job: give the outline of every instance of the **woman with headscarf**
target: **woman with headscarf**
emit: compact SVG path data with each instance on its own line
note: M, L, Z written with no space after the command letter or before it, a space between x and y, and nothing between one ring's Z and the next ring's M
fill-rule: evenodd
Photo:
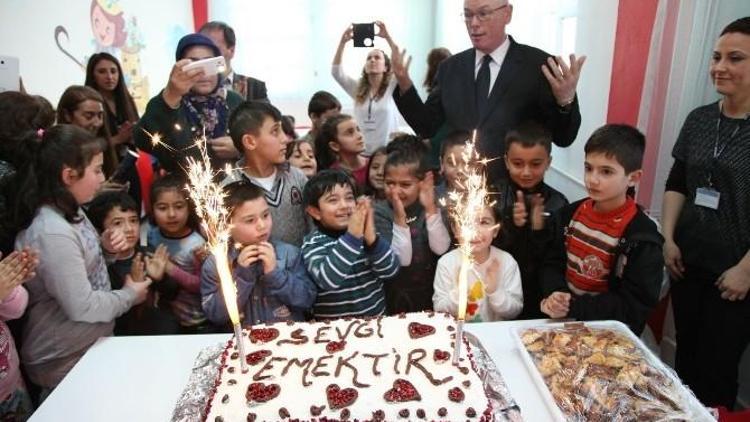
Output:
M230 114L243 100L239 95L222 87L220 74L207 75L200 69L183 70L185 66L192 62L221 55L220 50L208 37L197 33L184 36L179 42L176 51L176 62L173 67L166 87L156 96L150 100L144 114L134 129L133 134L136 146L156 156L162 168L170 172L181 172L186 165L185 159L189 156L198 157L198 149L193 147L195 140L204 134L209 144L208 152L214 169L221 169L227 164L234 164L239 155L228 134L228 122ZM158 136L159 142L153 140Z

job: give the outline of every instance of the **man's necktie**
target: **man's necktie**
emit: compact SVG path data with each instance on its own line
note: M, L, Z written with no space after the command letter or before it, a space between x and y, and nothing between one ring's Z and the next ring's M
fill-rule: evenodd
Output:
M477 111L480 119L484 116L487 111L490 85L490 70L489 65L493 58L489 55L485 55L483 58L482 63L475 82L475 94Z

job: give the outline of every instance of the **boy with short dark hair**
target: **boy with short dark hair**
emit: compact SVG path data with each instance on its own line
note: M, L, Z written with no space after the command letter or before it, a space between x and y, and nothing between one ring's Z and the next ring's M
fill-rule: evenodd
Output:
M436 194L438 198L444 198L448 192L456 189L456 179L458 174L458 170L463 164L463 158L462 153L466 142L471 137L468 132L458 130L448 134L442 142L440 148L440 173L442 177L442 181L436 187Z
M541 302L541 311L553 318L574 318L580 320L617 320L627 324L636 335L640 335L650 312L658 300L663 278L662 238L656 226L627 193L629 187L635 187L642 175L641 167L646 138L635 128L625 125L605 125L594 132L585 146L585 182L589 197L565 207L559 211L549 232L551 239L542 270L542 280L545 297Z
M137 204L129 194L123 191L109 191L98 194L87 206L87 215L94 226L100 233L106 230L115 230L121 232L128 247L125 251L118 253L112 262L108 262L108 272L113 290L122 288L127 275L131 275L135 281L143 281L148 273L143 257L144 251L139 248L140 226ZM136 305L115 320L114 335L166 335L179 333L179 322L172 311L168 300L158 301L156 293L170 298L176 294L176 286L163 281L157 281L149 287L150 293L144 303Z
M315 318L335 318L347 316L379 316L385 313L385 299L383 283L396 275L399 269L399 263L388 242L376 233L372 206L367 198L354 199L355 185L347 173L341 170L329 169L321 172L310 179L304 190L304 202L308 213L315 221L316 229L305 237L302 251L308 271L318 288L318 295L313 311Z
M247 323L254 324L292 320L303 321L306 313L315 300L317 291L305 268L299 249L286 243L271 240L270 236L274 222L262 188L246 181L240 181L227 186L225 204L230 213L231 231L228 254L233 279L236 283L238 307L243 312ZM201 276L202 307L206 315L214 324L223 325L230 321L221 289L215 256L210 255L204 263Z
M308 115L312 123L312 127L302 139L314 146L316 137L324 121L328 118L341 113L341 104L337 98L332 94L326 91L321 90L314 93L308 104Z
M533 319L545 317L538 305L541 299L541 288L539 280L539 267L540 245L535 244L533 232L543 230L545 223L545 215L550 215L568 204L567 197L544 182L544 177L551 164L551 153L552 135L545 127L533 122L525 122L507 134L505 140L505 161L508 179L496 182L499 194L498 198L504 219L500 235L494 245L511 254L519 265L523 285L524 307L518 319Z
M266 199L275 223L272 234L274 239L299 247L307 230L307 223L302 203L302 190L308 178L298 169L290 166L286 160L286 151L287 139L281 127L281 113L271 104L260 102L244 102L231 114L229 121L230 133L235 147L242 152L243 158L238 161L234 168L221 184L223 185L242 180L251 182L264 189Z

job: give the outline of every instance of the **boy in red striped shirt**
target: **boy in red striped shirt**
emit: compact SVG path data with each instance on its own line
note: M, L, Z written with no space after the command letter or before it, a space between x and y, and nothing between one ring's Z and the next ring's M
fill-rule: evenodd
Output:
M539 235L549 241L540 275L545 298L541 302L541 311L553 318L572 318L580 320L618 320L628 325L635 334L640 334L651 311L658 301L663 277L662 239L655 224L638 206L627 190L635 186L642 176L642 161L646 138L635 128L625 125L605 125L594 132L585 145L585 183L589 197L561 209L547 230Z

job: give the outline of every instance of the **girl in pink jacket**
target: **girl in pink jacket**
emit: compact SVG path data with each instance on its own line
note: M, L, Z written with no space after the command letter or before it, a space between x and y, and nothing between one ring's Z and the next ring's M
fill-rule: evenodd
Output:
M33 406L20 373L19 360L14 341L6 321L19 318L24 314L28 301L28 293L20 284L34 276L34 270L38 262L35 253L28 249L14 251L0 262L0 420L24 421L32 415Z

